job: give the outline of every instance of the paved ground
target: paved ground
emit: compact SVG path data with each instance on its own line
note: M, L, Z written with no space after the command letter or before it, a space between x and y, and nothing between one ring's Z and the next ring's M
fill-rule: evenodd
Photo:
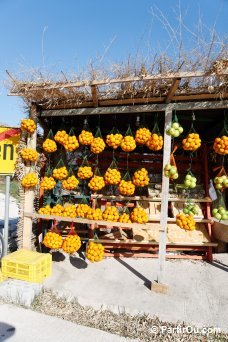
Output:
M91 340L94 342L117 342L132 341L134 340L127 339L95 329L81 326L61 319L45 315L25 309L3 304L4 305L0 305L0 342L2 342L6 340L11 342L43 342L48 341L63 342L74 341L87 342Z
M165 321L185 321L189 324L194 324L198 326L211 326L218 327L225 331L228 331L228 266L222 262L220 257L220 263L216 262L212 265L201 261L193 262L185 260L167 261L166 266L166 281L170 286L170 290L169 294L165 295L152 292L148 289L151 280L155 280L157 275L157 260L153 259L107 259L100 263L88 264L83 260L66 256L65 260L53 263L53 276L45 281L45 286L69 297L77 297L80 304L85 305L90 305L96 308L108 308L116 312L123 310L132 313L146 312L152 315L156 315L161 319Z

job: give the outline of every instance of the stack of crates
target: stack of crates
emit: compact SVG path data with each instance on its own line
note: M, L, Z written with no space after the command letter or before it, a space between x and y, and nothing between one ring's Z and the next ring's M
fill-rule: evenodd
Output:
M51 254L44 254L32 251L26 250L21 249L6 256L2 258L2 276L27 281L36 283L40 283L47 277L51 275L52 269L52 258Z

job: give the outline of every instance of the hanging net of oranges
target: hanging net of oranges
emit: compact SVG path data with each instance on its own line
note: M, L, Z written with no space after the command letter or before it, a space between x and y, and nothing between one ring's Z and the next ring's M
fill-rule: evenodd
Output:
M147 223L149 219L149 218L145 210L146 209L144 209L140 207L136 207L136 209L135 207L131 213L130 217L132 221L133 222L143 224L143 223Z
M130 125L129 125L124 137L123 138L120 145L122 150L126 152L130 152L134 150L136 147L136 143L132 132L131 129Z
M92 145L91 144L94 138L93 133L87 130L82 130L82 131L79 135L78 140L79 138L79 143L86 146Z
M61 145L63 145L63 147L65 143L66 144L68 140L68 135L65 130L61 130L57 131L54 137L54 140Z
M32 119L22 119L21 122L21 129L31 134L35 132L36 126L35 121Z
M77 138L74 133L73 129L72 128L67 138L63 144L64 147L66 151L71 152L75 151L79 146L79 143Z
M92 220L102 220L102 212L100 208L89 208L86 214L86 218Z
M70 176L66 179L62 181L62 185L63 189L68 190L73 190L77 188L79 183L79 180L73 175Z
M116 207L114 206L108 206L104 211L102 217L103 215L103 220L108 221L110 221L117 222L119 218L119 213Z
M189 231L195 230L196 226L196 224L192 215L177 214L179 215L176 216L176 224L181 228L187 230L191 230Z
M66 167L65 167L63 162L61 158L58 163L54 169L53 170L52 176L56 179L58 180L62 180L68 177L68 172Z
M90 206L86 203L81 203L77 205L76 209L77 217L86 218L86 216L90 208ZM83 201L86 202L86 200Z
M56 182L54 178L52 177L44 176L44 177L40 183L40 188L44 190L51 190L56 186Z
M57 224L55 219L51 229L46 234L44 238L42 243L48 248L56 250L61 248L62 246L62 236L61 236L59 231L57 228Z
M114 149L116 149L120 146L123 139L123 135L121 134L120 133L116 127L113 127L110 133L106 137L106 144L110 147Z
M38 210L38 214L47 215L51 215L51 209L50 205L45 205L47 206L42 207Z
M97 243L90 241L87 247L86 252L86 257L89 261L93 263L93 262L97 262L101 261L104 257L104 246L102 244L98 243Z
M135 134L135 140L137 144L142 145L146 145L152 134L149 129L145 127L140 127L142 128L138 128Z
M144 168L142 168L136 171L135 172L132 179L133 184L138 187L143 187L148 185L149 184L149 180L148 171Z
M38 186L38 178L36 174L37 173L31 172L29 173L25 176L23 178L21 182L21 185L25 188L31 188L36 186L37 184Z
M68 234L64 240L63 239L62 247L63 251L70 254L76 253L80 248L81 246L81 240L80 238L75 231L74 225L72 221L71 227L70 225L70 230Z
M26 161L34 162L37 161L38 157L38 152L35 150L31 148L25 148L23 149L22 149L20 153L23 160Z

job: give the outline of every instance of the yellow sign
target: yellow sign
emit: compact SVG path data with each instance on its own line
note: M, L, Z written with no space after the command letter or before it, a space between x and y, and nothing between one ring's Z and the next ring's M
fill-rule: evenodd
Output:
M11 175L14 173L15 169L15 164L17 157L17 146L19 142L20 136L20 129L18 128L6 127L1 127L0 125L0 175Z

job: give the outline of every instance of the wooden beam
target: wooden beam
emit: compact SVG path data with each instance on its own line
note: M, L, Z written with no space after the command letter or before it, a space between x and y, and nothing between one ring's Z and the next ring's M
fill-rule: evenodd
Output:
M209 94L211 93L192 94L186 95L187 94L173 96L173 101L180 101L197 100L207 100L213 99L220 100L224 99L224 100L228 98L228 94L227 92L222 94L218 93Z
M97 87L94 85L91 86L91 91L93 102L94 107L98 107L98 100Z
M165 277L164 272L165 274L165 269L166 247L167 231L168 213L168 209L169 187L169 178L165 176L163 171L166 164L170 164L171 144L171 136L164 133L164 138L163 157L162 177L161 208L161 213L160 224L161 226L159 240L159 269L157 279L158 283L164 283ZM165 112L165 119L164 132L165 132L172 122L172 112L173 106L168 105Z
M147 103L145 104L152 103L160 103L164 102L165 98L166 97L160 97L156 96L158 97L146 98L148 97L122 99L100 100L99 103L100 106L119 105L126 105L130 104L131 105L138 104L142 104Z
M42 110L41 108L40 116L43 117L72 116L83 115L94 115L117 114L134 114L138 113L159 112L163 112L166 110L167 104L161 103L163 104L154 104L127 106L100 107L94 108L85 108L54 110ZM200 110L219 109L228 108L228 100L222 100L218 101L213 101L193 102L177 103L173 104L173 108L184 111L187 110Z
M173 82L170 88L166 98L165 101L165 103L170 103L176 91L179 86L181 79L182 78L175 78L173 81Z
M195 72L182 72L166 73L162 74L162 73L155 75L139 76L123 78L111 79L107 78L102 80L98 80L90 81L86 80L75 82L58 82L49 84L41 82L17 82L19 89L21 84L21 86L30 85L29 91L33 92L41 89L44 90L57 89L61 88L80 87L96 85L103 85L107 84L108 85L118 83L134 82L141 81L153 81L166 79L167 80L177 78L183 78L208 77L207 73L203 71L197 71ZM224 75L228 75L225 72Z

